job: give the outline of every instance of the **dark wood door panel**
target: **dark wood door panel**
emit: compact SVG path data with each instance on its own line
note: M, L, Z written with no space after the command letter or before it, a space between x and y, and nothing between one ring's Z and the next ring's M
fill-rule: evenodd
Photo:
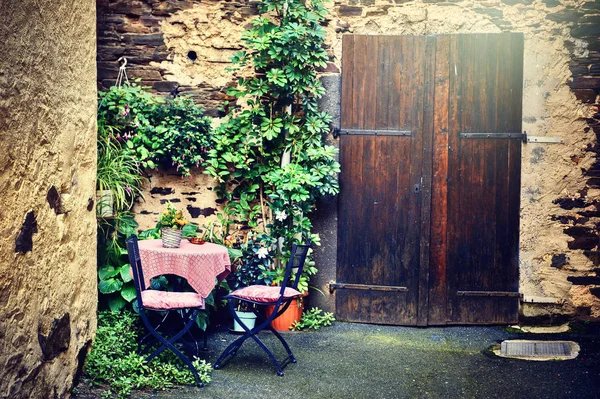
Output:
M452 48L457 54L451 54L450 89L449 108L455 111L449 116L449 135L452 149L449 153L448 186L448 221L446 265L448 310L447 323L513 323L517 317L518 295L518 234L521 144L518 140L504 137L486 138L466 138L459 133L515 133L521 131L522 36L513 34L496 35L468 35L451 38L457 42ZM461 296L462 292L475 292L476 296ZM499 293L510 293L507 297L495 296Z
M340 159L344 169L340 176L341 193L339 198L337 283L343 285L336 293L336 308L339 320L402 324L416 324L419 263L420 196L413 189L421 182L422 152L422 123L424 66L416 61L424 56L424 40L408 37L344 36L342 123L342 128L365 134L342 135L340 146ZM409 136L385 135L390 130L409 131ZM391 287L396 291L381 291L382 287ZM374 131L381 131L384 135L374 135Z

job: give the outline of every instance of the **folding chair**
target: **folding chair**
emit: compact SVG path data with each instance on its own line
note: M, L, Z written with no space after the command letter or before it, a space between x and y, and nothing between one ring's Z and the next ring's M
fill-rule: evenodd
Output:
M302 272L310 244L310 240L304 245L293 245L290 259L286 266L285 274L281 287L275 286L254 285L237 290L225 297L228 301L230 311L235 319L246 332L228 346L214 364L214 369L219 369L225 360L236 355L237 351L248 338L252 338L267 354L275 367L279 376L284 376L282 369L289 363L296 363L296 360L289 346L282 336L271 326L271 322L285 312L294 299L302 295L297 289L300 276ZM268 329L277 337L289 355L279 363L273 353L256 334L264 329ZM234 303L239 301L254 304L252 310L257 316L257 320L262 320L254 328L250 329L242 322L235 312L236 308ZM274 311L267 317L263 316L260 307L274 305ZM292 286L288 288L288 282L294 268L297 268L296 275Z
M154 350L144 361L149 362L165 350L169 349L187 365L193 374L199 387L203 386L197 371L188 357L174 346L190 329L194 323L199 310L204 309L204 300L199 294L192 292L170 292L147 289L145 285L142 266L140 257L137 237L133 235L127 239L128 254L132 269L137 303L141 319L150 333L140 340L138 347L141 354L148 353L154 342L158 342L162 345ZM158 331L172 312L178 312L183 322L183 329L175 333L169 332L162 335ZM153 325L146 313L147 311L166 312L159 324ZM141 345L148 339L144 349Z

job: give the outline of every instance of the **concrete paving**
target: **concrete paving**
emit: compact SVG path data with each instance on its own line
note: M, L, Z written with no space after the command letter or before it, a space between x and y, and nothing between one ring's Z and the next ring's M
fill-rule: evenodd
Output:
M332 326L313 332L286 333L286 338L299 362L286 366L284 377L278 377L272 365L259 347L253 341L247 341L232 360L220 369L212 372L213 381L203 388L187 387L165 392L133 394L134 398L190 399L195 398L329 398L541 398L600 398L600 337L598 327L584 326L573 332L554 334L530 334L499 327L469 327L413 328L343 323L337 322ZM542 362L499 358L493 354L493 347L506 339L573 340L581 346L578 358L572 360ZM209 338L210 349L205 358L212 363L235 336L224 331L212 334ZM269 344L278 345L271 333L261 333L261 337ZM279 357L284 357L283 349L276 346Z

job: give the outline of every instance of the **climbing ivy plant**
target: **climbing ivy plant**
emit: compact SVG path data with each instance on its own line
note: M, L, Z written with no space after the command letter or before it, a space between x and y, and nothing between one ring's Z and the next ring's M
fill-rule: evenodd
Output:
M228 94L235 97L242 106L230 112L227 119L213 134L206 171L220 182L218 193L225 201L227 214L236 219L246 221L252 227L266 230L271 237L284 239L282 248L289 248L291 243L309 237L312 225L306 214L312 211L318 196L337 194L339 190L336 175L339 171L335 147L324 145L324 136L329 133L330 115L318 110L317 101L325 92L317 75L317 69L327 66L328 56L324 47L325 31L321 26L327 13L321 0L264 0L259 7L261 15L252 21L251 27L244 32L242 38L246 49L235 54L232 60L234 71L249 68L253 71L250 77L240 77L236 87L229 87ZM311 238L318 243L318 237Z

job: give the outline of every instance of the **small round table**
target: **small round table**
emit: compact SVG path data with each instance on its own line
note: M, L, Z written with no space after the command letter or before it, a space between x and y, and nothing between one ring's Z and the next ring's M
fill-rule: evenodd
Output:
M215 278L219 281L225 278L232 270L227 248L223 246L211 243L206 243L201 245L193 244L184 239L179 248L163 248L161 239L138 241L145 286L150 287L150 279L165 274L174 274L185 278L191 287L204 298L208 297L215 285Z

